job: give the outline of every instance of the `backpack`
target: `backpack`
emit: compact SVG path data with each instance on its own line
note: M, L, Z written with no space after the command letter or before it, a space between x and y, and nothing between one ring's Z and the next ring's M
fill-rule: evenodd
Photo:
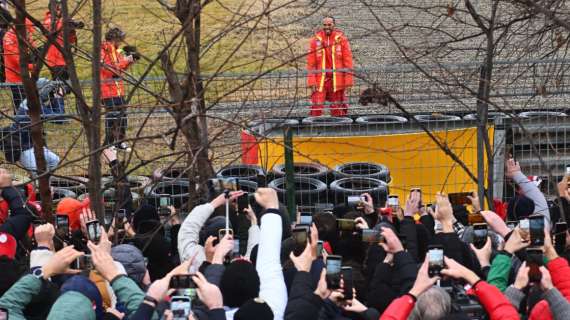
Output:
M0 148L3 151L6 161L10 163L15 163L19 161L22 150L21 146L20 135L17 130L13 130L13 126L9 126L5 127L0 127Z

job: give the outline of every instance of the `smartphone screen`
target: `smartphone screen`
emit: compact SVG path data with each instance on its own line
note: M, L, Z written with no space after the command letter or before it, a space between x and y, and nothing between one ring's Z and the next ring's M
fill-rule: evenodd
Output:
M57 233L59 237L66 238L69 234L69 217L66 215L56 215L56 227Z
M344 288L344 299L347 300L352 300L353 298L353 282L352 267L342 267L341 269Z
M339 230L342 231L346 231L351 232L355 230L355 221L351 219L337 219L337 225Z
M540 246L544 245L544 216L540 215L532 215L534 216L529 216L529 227L531 239L531 246Z
M381 235L379 230L371 229L363 229L362 232L362 240L363 242L372 243L379 243L381 240Z
M89 222L86 224L89 241L90 240L95 243L99 241L101 234L100 226L99 222L97 220Z
M340 280L342 261L342 256L329 255L326 262L326 276L328 287L331 289L336 289L340 288Z
M428 253L428 274L430 277L439 276L441 275L441 271L444 267L444 256L443 247L439 246L430 246Z
M176 275L172 276L172 277L169 284L169 288L174 289L189 289L196 288L196 286L192 278L193 274L186 274L182 275Z
M312 223L312 216L310 212L301 212L300 215L300 224L303 225L311 225Z
M305 250L308 241L309 235L309 229L305 226L298 226L292 230L292 237L295 243L294 254L298 256L299 255Z
M347 199L347 206L351 207L355 207L359 205L361 202L366 201L360 196L348 196Z
M123 229L124 227L124 220L126 217L126 210L124 209L119 209L117 212L115 220L115 227L118 229Z
M173 296L171 299L170 306L170 310L172 311L174 320L175 319L186 319L189 317L191 308L192 307L191 300L189 297L185 296Z
M160 207L166 207L170 206L170 197L162 195L160 197Z
M487 240L488 234L488 228L486 223L477 223L473 225L473 244L476 248L480 249L483 248Z
M399 205L399 197L396 195L389 195L388 198L388 206L391 207L398 207Z
M323 244L325 243L321 240L318 240L317 243L317 257L322 257L322 253L324 249Z
M74 264L74 268L80 270L91 270L93 267L91 257L91 255L86 254L82 256L81 256L76 259Z

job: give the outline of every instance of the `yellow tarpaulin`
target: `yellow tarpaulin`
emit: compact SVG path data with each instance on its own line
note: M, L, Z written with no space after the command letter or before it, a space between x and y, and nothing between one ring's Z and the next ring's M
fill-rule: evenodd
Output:
M447 193L474 191L477 187L464 170L439 148L436 143L423 131L415 133L394 134L373 136L321 137L309 137L295 136L293 140L295 162L317 162L327 166L332 169L337 165L350 162L372 162L384 164L389 168L391 174L390 193L399 195L402 202L411 187L421 187L424 197L424 202L433 201L435 193L443 189ZM456 154L475 176L477 175L477 131L476 127L443 131L432 131L434 136ZM268 168L284 162L284 156L283 139L273 139L259 142L260 151L259 164ZM488 130L491 144L494 130L491 126Z

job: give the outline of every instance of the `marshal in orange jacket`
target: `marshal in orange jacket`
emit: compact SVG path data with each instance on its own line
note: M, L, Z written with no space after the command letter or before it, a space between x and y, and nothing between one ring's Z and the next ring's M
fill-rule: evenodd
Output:
M63 21L60 17L56 17L54 28L56 29L52 30L52 16L50 11L47 11L45 15L43 24L45 28L52 33L57 31L58 35L55 41L62 47L64 46L63 31ZM47 52L46 57L46 63L49 67L60 66L65 66L66 64L64 59L63 54L55 45L50 45ZM70 43L73 44L77 43L77 38L75 29L70 28Z
M309 52L307 56L307 64L308 78L307 83L309 87L315 86L321 93L324 89L325 77L332 77L333 83L333 92L344 89L353 85L353 75L352 71L353 65L352 52L347 38L340 30L334 30L328 37L322 29L310 41L310 45Z
M122 52L120 52L110 41L106 41L102 44L101 55L102 61L103 63L100 70L101 84L101 95L102 99L108 98L119 97L125 94L123 82L121 78L123 71L127 69L132 62L127 59Z

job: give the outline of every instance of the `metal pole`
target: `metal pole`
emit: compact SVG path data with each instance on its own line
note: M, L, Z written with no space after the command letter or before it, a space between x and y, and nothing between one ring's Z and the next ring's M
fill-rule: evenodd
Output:
M296 211L295 186L294 171L293 148L293 129L287 126L284 129L284 152L285 162L286 196L286 200L287 208L291 221L295 221L296 217Z

